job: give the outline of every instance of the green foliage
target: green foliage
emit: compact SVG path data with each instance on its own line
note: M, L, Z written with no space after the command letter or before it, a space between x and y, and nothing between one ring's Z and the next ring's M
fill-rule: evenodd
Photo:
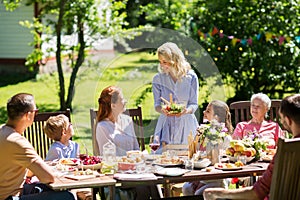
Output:
M280 98L289 93L295 93L299 92L300 68L300 43L294 40L286 41L280 46L278 39L280 35L286 38L293 38L300 35L300 30L299 24L300 16L300 5L297 1L283 0L279 1L261 0L253 0L249 1L243 0L213 0L207 1L205 0L181 1L157 0L145 5L140 6L140 16L146 16L147 23L157 26L178 30L185 33L201 44L207 51L214 60L222 76L224 82L234 87L236 91L234 99L249 99L253 93L262 92L267 94L272 98ZM247 45L240 43L233 44L231 39L221 36L217 34L213 36L207 34L205 39L199 35L199 30L203 33L211 33L212 27L216 27L228 36L233 36L240 39L253 39L252 45ZM270 33L276 37L270 39L266 38L265 33ZM262 35L257 39L252 37Z
M135 104L136 106L140 106L148 96L150 94L152 94L152 83L148 83L150 84L145 85L145 88L141 93L135 100Z
M31 21L26 21L20 22L21 25L29 28L34 37L34 41L31 45L36 47L31 54L27 56L26 65L32 70L36 69L37 64L43 64L50 57L55 55L57 67L59 84L59 89L58 93L60 102L61 109L72 108L72 102L73 98L75 81L80 67L84 64L87 50L92 48L94 41L107 36L117 39L122 42L126 38L131 38L139 34L139 28L129 29L124 28L128 23L124 20L127 14L124 10L126 6L127 1L116 1L110 0L106 1L86 0L59 0L55 1L49 0L28 0L25 4L30 6L37 5L37 16ZM6 0L5 3L8 9L13 10L19 6L22 0ZM63 68L68 67L71 71L70 81L65 81ZM49 47L43 52L40 47L48 43L56 43L55 47ZM63 35L68 37L68 40L62 40ZM69 66L61 66L65 63ZM67 88L65 82L69 83Z
M5 4L6 10L13 11L20 6L22 0L3 0L3 1L4 6Z
M186 32L191 17L190 14L190 10L192 5L189 0L176 1L164 0L155 0L157 1L152 1L145 5L140 6L140 14L146 13L145 14L145 18L147 22L152 24L156 26L161 26L161 27L173 29L183 31L181 32Z
M264 33L272 33L272 35L282 35L286 37L293 37L299 34L299 16L300 18L299 6L291 1L280 1L275 2L266 0L262 1L240 1L211 1L205 4L206 1L197 1L198 5L203 5L194 7L194 13L201 13L193 19L192 24L194 28L193 32L193 37L199 41L206 49L210 49L210 54L214 59L224 79L236 89L236 99L248 99L253 93L262 92L266 93L273 98L280 98L286 93L294 93L299 92L297 84L300 79L300 75L294 72L299 68L299 44L292 41L281 44L275 39L268 40ZM197 29L207 33L214 26L222 29L225 34L232 35L236 38L247 39L260 34L263 36L257 40L253 39L252 45L244 45L240 43L232 44L232 40L220 37L218 34L208 39L204 39L198 36Z

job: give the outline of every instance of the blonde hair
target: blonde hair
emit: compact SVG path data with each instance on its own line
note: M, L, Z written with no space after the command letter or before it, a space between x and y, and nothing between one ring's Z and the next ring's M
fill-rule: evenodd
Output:
M187 74L188 70L192 69L191 68L190 64L187 62L185 57L183 53L178 47L175 43L169 42L162 44L157 50L157 53L160 58L160 56L162 57L172 65L175 77L180 80L181 78Z
M56 141L60 141L62 134L64 129L67 129L67 125L69 121L68 117L62 114L60 114L56 116L51 116L46 122L45 126L44 127L44 131L48 137Z

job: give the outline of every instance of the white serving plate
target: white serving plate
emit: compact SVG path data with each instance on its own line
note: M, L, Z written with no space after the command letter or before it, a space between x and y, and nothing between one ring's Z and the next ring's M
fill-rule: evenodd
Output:
M194 161L194 167L197 168L205 168L211 164L211 161L209 159L205 158L203 159L199 159L201 160Z
M178 168L163 168L161 169L157 171L156 170L156 174L162 175L165 176L180 176L186 173L187 172L189 171L184 169Z

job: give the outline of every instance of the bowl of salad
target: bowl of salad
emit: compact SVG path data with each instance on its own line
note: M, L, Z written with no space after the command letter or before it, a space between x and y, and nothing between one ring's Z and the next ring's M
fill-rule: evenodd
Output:
M183 112L183 111L185 108L186 107L184 103L178 103L172 102L174 103L164 104L162 107L162 109L166 112L170 114L178 114L182 112Z

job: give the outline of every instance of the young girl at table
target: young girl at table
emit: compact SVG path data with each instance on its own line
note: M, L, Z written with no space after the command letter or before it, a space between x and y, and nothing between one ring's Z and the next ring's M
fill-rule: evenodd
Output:
M59 115L50 117L46 122L44 129L45 132L47 136L55 141L50 147L45 160L47 161L51 161L56 159L67 158L76 158L79 154L79 144L69 139L74 135L73 125L69 122L69 118L62 114Z
M208 122L214 119L221 123L225 123L225 126L228 130L229 136L233 131L233 127L232 127L230 110L226 103L222 101L218 100L212 100L208 105L203 113L204 115L204 121L208 121ZM200 181L188 182L184 183L182 190L184 196L195 195L202 195L203 191L207 188L212 187L223 187L225 186L224 181L226 180L212 180L210 181ZM230 138L227 138L228 144L229 145ZM227 145L223 144L223 147Z

